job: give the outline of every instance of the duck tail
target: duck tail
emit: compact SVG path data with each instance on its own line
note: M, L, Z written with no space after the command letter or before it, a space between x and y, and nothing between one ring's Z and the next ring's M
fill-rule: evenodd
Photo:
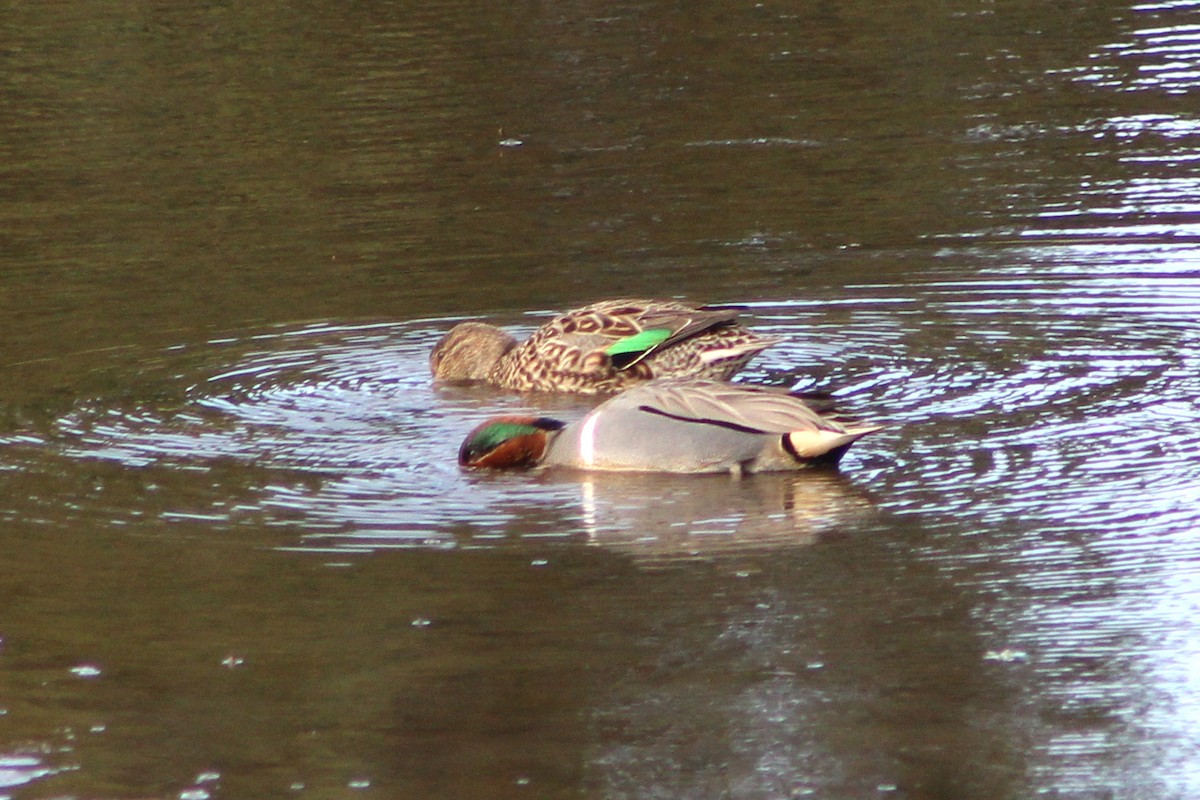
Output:
M784 340L779 337L768 337L755 334L740 341L731 342L719 347L703 350L700 355L701 362L705 364L717 363L734 360L748 360L765 350Z
M852 444L860 438L870 433L880 430L884 426L859 426L839 430L821 429L793 431L782 435L782 444L786 452L798 461L807 461L821 463L836 464Z

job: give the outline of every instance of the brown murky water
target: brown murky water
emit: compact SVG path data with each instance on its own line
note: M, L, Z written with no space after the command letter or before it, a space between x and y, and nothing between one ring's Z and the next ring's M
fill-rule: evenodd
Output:
M1200 792L1200 177L1200 27L1194 0L1158 3L849 5L592 3L488 9L459 3L277 6L26 4L0 20L0 784L0 798L439 797L752 798L1195 798ZM474 421L534 399L429 385L427 349L458 318L481 315L526 332L551 310L622 294L747 303L749 324L786 338L751 367L746 380L833 390L854 411L889 425L851 450L839 474L698 478L460 473L453 453ZM536 401L543 413L577 414L576 400Z

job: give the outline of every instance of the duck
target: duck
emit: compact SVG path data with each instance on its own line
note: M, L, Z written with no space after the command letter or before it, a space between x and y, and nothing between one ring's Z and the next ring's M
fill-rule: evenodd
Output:
M442 337L430 353L430 368L436 382L457 383L481 382L516 391L588 394L613 394L649 380L682 377L728 381L759 353L781 340L751 332L736 322L741 308L734 306L696 305L674 300L620 299L599 302L566 312L548 321L521 344L503 329L473 320L458 324Z
M840 421L819 401L778 388L695 379L662 379L640 384L601 403L577 421L568 423L548 417L509 415L492 418L475 427L462 443L457 460L464 467L497 469L555 466L594 470L687 473L727 472L736 475L758 472L792 470L821 465L835 466L854 441L883 427Z

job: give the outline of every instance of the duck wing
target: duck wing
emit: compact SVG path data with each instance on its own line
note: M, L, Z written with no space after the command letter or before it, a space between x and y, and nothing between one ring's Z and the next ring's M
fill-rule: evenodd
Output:
M622 402L636 406L638 410L679 420L762 434L782 434L800 431L818 431L848 432L842 425L821 415L803 398L778 389L708 381L671 379L651 382L627 391L621 398Z
M640 309L630 306L608 311L614 317L620 317L623 324L610 326L608 330L615 333L632 324L638 331L631 335L623 335L607 347L605 351L617 369L626 369L661 350L700 334L717 328L735 326L740 310L732 306L711 308L690 306L683 304L652 304ZM617 315L614 311L624 312Z

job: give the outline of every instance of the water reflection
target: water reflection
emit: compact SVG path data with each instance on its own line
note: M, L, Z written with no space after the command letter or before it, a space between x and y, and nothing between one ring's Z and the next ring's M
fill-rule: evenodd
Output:
M581 474L573 477L578 486L582 526L591 542L636 556L641 563L684 558L713 557L758 549L787 547L814 543L822 536L861 530L872 518L873 504L866 493L841 474L815 470L798 474L754 476L754 480L739 480L722 476L648 476L612 474Z
M1040 177L1018 187L1009 187L1009 196L1000 201L1029 221L1014 232L1022 238L1077 239L1113 243L1138 238L1163 242L1195 241L1200 235L1195 219L1199 185L1190 172L1200 155L1196 137L1200 124L1192 108L1181 107L1174 97L1194 92L1200 85L1195 55L1200 48L1200 26L1194 25L1196 2L1138 4L1119 21L1128 29L1128 38L1102 45L1083 62L1052 68L1035 78L1051 98L1064 86L1096 93L1086 113L1075 119L1044 115L1036 119L989 119L971 130L969 137L999 145L1003 158L1037 164ZM1039 136L1063 143L1069 151L1068 164L1053 158L1031 159L1022 151L1005 149L1004 144L1026 143Z
M1127 92L1157 91L1172 95L1186 94L1200 84L1200 69L1196 68L1196 55L1200 50L1200 25L1194 24L1194 14L1200 7L1194 0L1181 2L1150 3L1133 6L1135 26L1128 40L1108 44L1092 56L1091 63L1079 69L1075 79L1102 88Z
M649 598L650 608L635 608L633 598L620 609L635 646L595 690L594 739L588 752L589 778L601 797L715 796L765 798L816 795L855 797L900 791L903 796L1003 796L1023 772L1025 732L1002 717L1013 696L1007 668L986 663L967 607L951 582L866 528L863 535L806 548L742 555L714 565L712 571L666 572L655 592L640 586L637 596ZM983 759L962 758L967 751L988 753Z
M38 755L18 753L0 754L0 790L5 790L18 788L55 774L61 770L52 767L48 767Z

